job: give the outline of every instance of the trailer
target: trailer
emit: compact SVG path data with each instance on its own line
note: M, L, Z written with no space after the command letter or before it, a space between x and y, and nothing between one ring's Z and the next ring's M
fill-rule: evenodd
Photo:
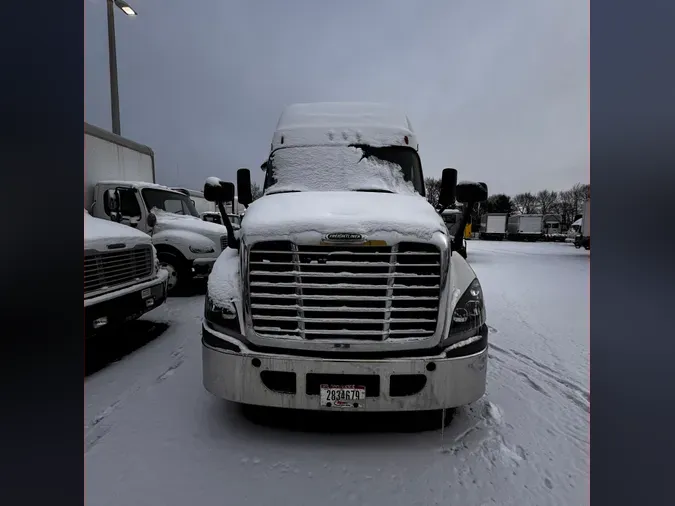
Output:
M507 236L508 240L521 241L537 241L543 238L543 214L521 214L512 216L508 219Z
M479 235L479 238L483 240L503 240L506 235L506 229L508 217L508 213L486 213L481 218L481 227Z

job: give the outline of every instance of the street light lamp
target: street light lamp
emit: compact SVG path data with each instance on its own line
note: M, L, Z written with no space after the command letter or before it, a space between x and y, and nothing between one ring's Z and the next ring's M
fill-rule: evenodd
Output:
M128 4L123 0L107 0L107 12L108 34L110 81L111 102L112 124L113 133L120 135L120 121L119 100L118 85L117 64L115 34L114 15L114 6L116 6L128 16L133 17L137 15L136 11Z

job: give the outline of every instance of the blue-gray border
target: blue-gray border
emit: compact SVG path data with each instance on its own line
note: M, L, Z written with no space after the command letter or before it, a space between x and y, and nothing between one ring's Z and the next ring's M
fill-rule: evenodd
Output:
M593 504L672 504L672 456L674 452L675 402L675 332L673 322L673 230L669 218L673 211L675 151L670 145L675 136L675 69L672 64L672 49L675 45L675 4L665 0L630 2L626 0L592 0L591 5L591 182L593 225L590 278L591 322L591 499Z
M83 282L83 212L82 203L83 169L84 71L84 19L81 2L19 2L3 4L1 38L2 62L0 132L0 166L3 178L2 193L2 296L3 351L0 356L2 394L0 445L2 449L3 477L0 489L0 504L84 504L84 348L82 292Z
M673 375L675 351L671 230L674 152L669 143L675 138L675 86L671 61L675 38L673 27L675 4L665 1L594 0L591 4L591 183L593 191L593 249L591 255L591 498L595 504L669 504L672 500L670 463L674 447ZM83 16L72 15L77 7L57 2L13 2L3 8L3 62L0 166L3 170L4 238L2 309L4 350L1 367L3 393L1 444L6 468L0 494L0 504L83 503L84 478L83 405L82 230L81 192L83 160Z

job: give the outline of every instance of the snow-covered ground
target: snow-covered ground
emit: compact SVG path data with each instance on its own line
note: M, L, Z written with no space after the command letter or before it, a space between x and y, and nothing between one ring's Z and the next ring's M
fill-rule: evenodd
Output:
M203 309L203 295L169 299L165 305L146 315L143 319L171 324L157 339L88 377L85 384L85 493L88 506L274 505L451 505L582 505L589 501L589 253L567 244L546 243L540 244L469 241L468 256L483 285L492 333L487 394L477 404L458 409L448 429L416 433L291 431L280 425L264 426L251 424L236 407L210 396L201 385L200 321Z

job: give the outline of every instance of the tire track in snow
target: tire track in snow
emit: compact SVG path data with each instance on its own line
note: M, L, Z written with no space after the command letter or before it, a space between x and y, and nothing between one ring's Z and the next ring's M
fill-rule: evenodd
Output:
M520 352L513 350L507 350L491 343L490 348L497 352L511 357L522 364L532 368L553 381L546 382L558 391L569 400L586 413L590 413L590 393L582 387L571 381L564 378L556 371L550 367ZM541 386L537 383L525 372L514 369L512 371L524 378L529 385L536 390L550 397Z
M85 454L91 450L113 427L110 425L102 424L111 414L124 404L125 401L136 394L143 387L140 384L135 386L121 397L94 416L90 423L85 424ZM182 344L173 351L171 355L174 359L170 366L161 374L157 376L154 382L156 384L161 383L174 373L177 368L184 362L184 357L183 352L184 344Z

